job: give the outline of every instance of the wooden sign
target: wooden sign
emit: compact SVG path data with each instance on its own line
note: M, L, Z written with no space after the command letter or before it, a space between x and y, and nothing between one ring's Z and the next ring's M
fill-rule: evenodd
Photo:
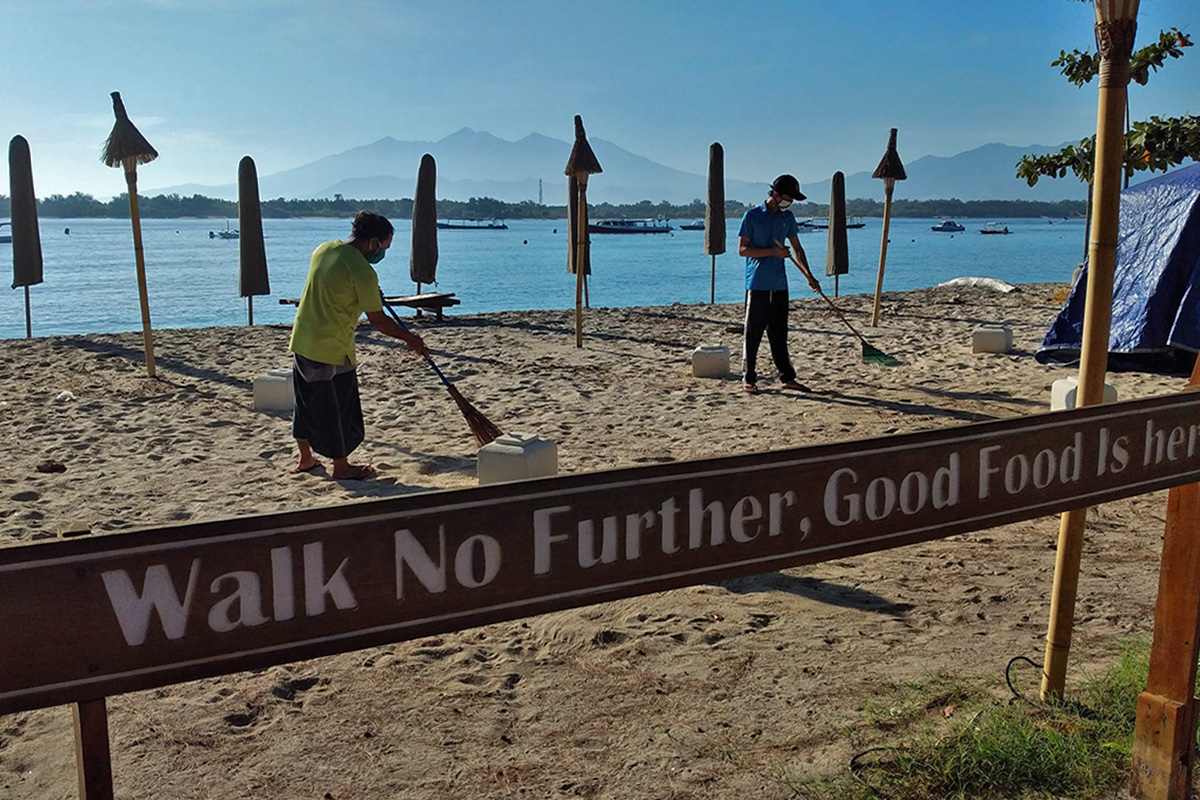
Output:
M560 609L861 553L968 532L1200 480L1200 392L873 440L440 492L340 507L244 518L0 549L0 713L78 701L387 643Z

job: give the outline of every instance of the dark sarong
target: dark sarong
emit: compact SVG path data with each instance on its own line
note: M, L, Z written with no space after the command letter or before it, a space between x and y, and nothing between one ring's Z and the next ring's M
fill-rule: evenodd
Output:
M295 399L292 421L293 438L307 440L315 452L333 459L346 458L365 438L365 428L355 369L320 364L296 355L293 362L293 379Z

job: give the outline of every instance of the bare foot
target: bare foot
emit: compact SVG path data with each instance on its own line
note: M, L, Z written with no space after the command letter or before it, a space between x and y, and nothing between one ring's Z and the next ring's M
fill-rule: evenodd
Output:
M311 472L323 466L321 462L312 457L306 460L301 459L292 472L298 473Z
M375 468L371 465L351 465L347 464L344 468L340 467L335 467L333 474L333 478L339 480L362 480L370 478L375 475Z

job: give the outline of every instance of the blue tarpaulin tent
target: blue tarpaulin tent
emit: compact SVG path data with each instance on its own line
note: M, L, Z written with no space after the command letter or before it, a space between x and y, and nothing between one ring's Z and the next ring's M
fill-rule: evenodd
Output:
M1194 164L1123 190L1120 201L1119 235L1113 285L1113 303L1108 362L1110 371L1189 372L1200 349L1200 164ZM1068 299L1051 326L1035 356L1040 363L1075 363L1080 358L1087 278L1086 264Z

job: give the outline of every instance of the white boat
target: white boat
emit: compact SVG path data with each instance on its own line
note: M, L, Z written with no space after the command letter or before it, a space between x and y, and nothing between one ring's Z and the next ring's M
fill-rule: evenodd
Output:
M11 234L11 223L7 222L0 222L0 243L11 243L12 239ZM7 232L2 230L2 229L6 227L10 228Z
M965 227L951 220L946 220L936 225L932 226L930 230L937 232L961 232L965 230Z
M488 220L484 219L452 219L444 222L439 221L435 224L438 229L459 230L507 230L508 226L503 221L495 219Z
M988 222L983 229L979 230L981 234L994 235L1006 235L1011 233L1007 226L997 222Z
M240 235L238 229L231 229L228 219L227 221L226 229L217 231L216 232L210 231L209 236L210 239L218 237L222 239L238 239Z
M666 220L638 219L614 219L610 220L602 220L588 225L589 233L624 234L653 233L667 233L673 229Z

